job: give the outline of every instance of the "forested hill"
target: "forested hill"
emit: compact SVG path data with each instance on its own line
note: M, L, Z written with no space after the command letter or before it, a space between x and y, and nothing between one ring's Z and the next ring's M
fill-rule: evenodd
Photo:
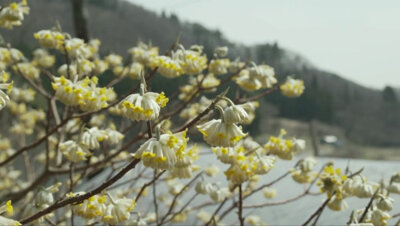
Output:
M166 50L174 41L179 33L182 32L181 42L186 46L193 44L201 44L205 46L206 53L210 53L214 47L224 45L229 47L231 58L251 59L258 63L266 63L274 67L280 80L287 75L294 75L305 80L307 86L305 94L300 99L291 99L283 98L278 94L268 96L266 100L274 105L278 111L276 115L306 121L315 119L340 126L345 130L347 136L354 141L365 144L389 146L400 146L400 140L398 136L400 132L400 108L396 91L389 87L382 91L366 88L343 78L336 74L319 69L297 54L282 48L276 43L267 43L255 46L248 46L238 45L227 40L220 31L208 29L199 24L182 23L176 15L159 15L128 2L117 0L88 0L89 27L90 37L101 39L103 52L108 53L112 51L127 56L127 49L135 45L138 40L146 41L151 40L154 45L160 46L162 50ZM38 30L52 28L58 20L64 30L73 33L71 7L69 0L32 0L28 2L31 7L31 12L22 26L10 31L1 31L6 40L16 46L28 52L38 45L31 35ZM265 111L258 114L265 115Z

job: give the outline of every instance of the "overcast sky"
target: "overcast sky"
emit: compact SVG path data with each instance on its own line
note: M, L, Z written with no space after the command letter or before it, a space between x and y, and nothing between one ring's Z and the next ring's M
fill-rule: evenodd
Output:
M209 28L218 29L230 40L246 44L253 44L277 41L280 46L299 53L304 56L319 68L334 72L363 85L374 88L383 88L386 84L400 88L400 0L255 0L129 0L151 10L160 13L164 10L168 14L174 12L182 21L197 22Z

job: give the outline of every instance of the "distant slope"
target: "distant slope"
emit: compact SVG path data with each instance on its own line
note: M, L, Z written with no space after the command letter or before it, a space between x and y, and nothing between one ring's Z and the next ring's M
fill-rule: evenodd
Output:
M186 46L193 44L201 44L205 46L206 53L211 53L213 48L220 45L229 46L231 58L239 56L243 59L249 58L258 63L266 63L274 67L279 78L293 74L305 80L307 85L306 92L301 98L295 100L283 98L278 94L267 97L265 101L273 103L279 111L280 116L308 121L314 119L338 125L343 128L349 138L360 143L378 145L400 145L398 137L400 133L400 108L398 102L390 103L383 101L382 92L364 87L341 77L337 74L318 69L307 60L292 51L283 49L277 44L265 44L249 47L235 44L228 41L218 30L210 30L199 24L189 24L180 22L176 16L159 15L127 2L116 0L91 0L88 4L90 36L102 40L102 52L107 53L114 51L125 56L127 49L135 45L138 40L146 41L150 40L162 50L166 50L176 38L178 34L182 32L182 43ZM31 13L25 21L23 26L19 27L12 31L1 31L7 41L27 51L31 50L38 45L33 39L32 33L42 29L47 29L55 25L58 20L65 31L72 33L72 20L70 3L66 0L35 0L29 2L31 9ZM259 112L260 116L265 115L267 112Z

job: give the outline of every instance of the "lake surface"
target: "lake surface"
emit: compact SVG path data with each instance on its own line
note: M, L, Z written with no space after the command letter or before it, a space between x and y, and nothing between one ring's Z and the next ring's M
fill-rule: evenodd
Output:
M270 206L259 209L246 209L243 215L260 215L263 221L270 225L298 225L303 223L322 203L326 198L325 194L317 196L307 196L293 202L277 206ZM326 163L330 161L335 161L335 168L340 167L343 171L349 162L351 172L355 172L364 167L363 175L369 178L369 181L380 182L382 178L387 180L394 172L400 172L400 162L396 161L380 161L353 159L325 158L317 158L318 164L315 169L317 171ZM272 202L283 200L294 197L304 191L304 185L295 183L290 176L272 186L274 188L278 190L277 196L273 199L266 200L261 192L250 197L244 201L244 205ZM318 225L345 225L349 218L351 211L363 208L367 205L369 199L347 198L346 200L349 206L348 210L337 212L326 208L318 221ZM206 177L207 181L218 183L223 187L226 186L226 181L223 171L228 168L228 165L224 165L218 161L214 155L211 153L200 155L199 160L194 163L203 166L214 164L221 166L221 170L217 177L212 178ZM269 182L280 176L293 167L297 160L287 161L278 159L276 167L267 174L262 176L258 184L261 185ZM146 212L152 209L151 189L149 189L149 195L140 200L137 206L142 215ZM394 194L390 196L395 199L394 207L390 214L396 214L400 212L400 195ZM237 216L236 211L232 211L222 222L228 224L237 224ZM194 205L211 201L207 195L199 195L192 204ZM83 187L89 187L101 183L105 178L101 175L89 184ZM195 214L190 216L187 222L191 224L202 224L196 221ZM123 180L131 178L137 173L139 169L135 169L123 178ZM190 192L182 196L182 201L186 200L193 195L193 187ZM157 188L157 194L166 192L166 187L161 186ZM206 212L213 213L217 206L212 206L204 209ZM320 189L314 184L312 191L316 192ZM230 201L226 203L226 207L230 206L232 202ZM184 184L189 180L180 180ZM297 159L303 158L307 156L298 156ZM143 179L139 184L148 181ZM161 203L160 209L164 210ZM108 175L107 171L102 175Z

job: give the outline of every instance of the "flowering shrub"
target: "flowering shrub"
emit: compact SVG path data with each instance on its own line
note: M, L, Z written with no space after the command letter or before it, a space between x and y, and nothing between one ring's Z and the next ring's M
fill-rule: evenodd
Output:
M3 116L10 115L9 137L2 136L0 140L0 173L2 177L0 192L3 204L0 208L0 225L41 224L45 222L52 225L73 224L75 217L88 224L133 225L162 224L187 222L188 216L196 215L197 220L207 225L222 224L224 216L237 208L238 224L262 225L260 216L252 215L245 216L244 210L272 205L271 202L247 205L245 199L261 190L266 199L273 199L279 191L271 186L290 175L295 183L306 184L304 192L292 199L279 202L285 204L310 194L315 183L326 196L325 201L303 224L316 223L324 208L339 211L348 208L346 201L347 197L370 198L368 205L364 209L352 211L348 225L386 225L393 207L392 193L400 193L400 174L395 174L388 183L372 183L359 171L343 170L334 167L333 163L326 164L320 171L314 169L317 161L311 157L299 160L287 173L267 184L258 185L261 177L268 177L268 173L273 170L276 162L293 160L296 153L305 149L305 141L297 138L287 138L285 129L277 137L272 136L261 144L252 139L252 135L245 131L242 126L253 122L258 104L257 99L279 90L287 97L299 97L305 90L303 81L290 77L279 84L272 66L227 59L227 47L218 47L211 57L204 55L202 46L194 45L186 49L177 41L163 56L157 47L140 42L128 51L131 55L131 61L113 53L103 57L99 54L100 40L83 41L55 28L51 30L41 30L33 35L41 47L33 51L33 58L29 59L20 51L7 44L0 47L0 69L2 76L0 87L0 106ZM21 24L29 9L26 1L0 7L0 27L10 29ZM187 83L179 88L177 93L168 97L162 90L152 90L151 81L156 75L168 78L187 77ZM195 163L201 153L210 148L221 164L203 168ZM109 176L104 176L104 181L83 191L79 190L80 185L88 183L92 174L104 169L112 169ZM153 207L149 213L141 212L135 206L148 204L141 201L149 186L153 187ZM132 84L131 92L121 95L116 93L112 88L122 81ZM225 165L226 184L216 184L208 182L207 177L215 177ZM229 90L220 91L222 85L241 88L235 98L229 98ZM206 195L213 201L197 206L191 205L194 199ZM144 169L132 178L123 178L130 170L142 164ZM208 147L197 145L189 139L201 134ZM114 77L106 86L100 86L106 71L112 72ZM63 55L64 61L63 65L56 65L56 54ZM23 160L27 176L22 176L19 158ZM166 186L168 193L157 193L156 187ZM193 196L188 200L180 199L182 194L192 192ZM212 214L204 210L205 206L217 206ZM180 183L178 179L190 179L186 184ZM148 181L141 185L134 183L143 179ZM46 85L44 80L50 80L51 85ZM227 200L233 200L232 204L228 205ZM123 186L132 181L131 186Z

